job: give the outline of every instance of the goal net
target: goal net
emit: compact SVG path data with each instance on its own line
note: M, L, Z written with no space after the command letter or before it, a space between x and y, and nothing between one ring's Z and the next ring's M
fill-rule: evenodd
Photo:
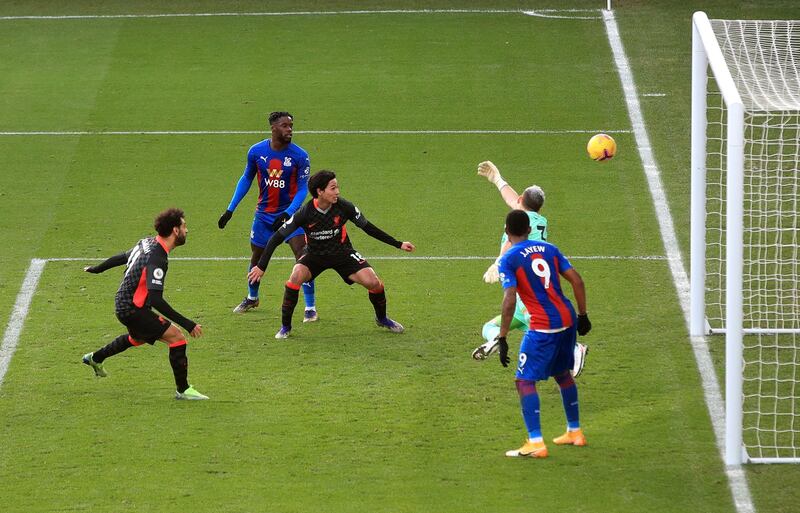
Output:
M692 154L692 210L691 335L724 334L726 339L726 462L733 464L743 462L800 462L800 220L800 21L709 20L702 12L694 15Z

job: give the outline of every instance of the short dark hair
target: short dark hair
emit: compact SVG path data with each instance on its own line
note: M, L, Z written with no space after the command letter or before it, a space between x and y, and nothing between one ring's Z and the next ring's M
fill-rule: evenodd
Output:
M318 194L317 190L323 190L326 188L330 181L336 178L336 174L330 170L321 170L310 177L308 183L308 188L313 198L317 198Z
M276 123L280 118L284 117L288 117L292 119L294 118L289 112L283 111L276 111L269 114L268 119L270 126Z
M530 220L528 214L522 210L513 210L506 216L506 230L508 234L519 237L526 236L530 231Z
M175 227L180 227L185 216L183 210L178 208L169 208L158 214L154 221L154 227L159 235L163 237L168 237L172 232Z

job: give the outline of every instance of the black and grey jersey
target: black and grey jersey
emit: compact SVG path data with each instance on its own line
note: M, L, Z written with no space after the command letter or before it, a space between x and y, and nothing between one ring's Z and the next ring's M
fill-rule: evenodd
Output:
M164 246L154 237L141 239L132 249L125 253L128 258L126 272L115 297L115 308L117 315L125 315L136 309L151 307L149 291L163 291L165 279L168 269L168 253Z
M280 230L285 238L298 227L302 227L306 234L307 252L320 256L349 253L353 248L348 235L346 225L347 221L351 221L357 226L363 229L367 225L368 221L354 204L340 197L337 202L332 204L325 210L319 209L316 198L308 202L299 209L286 223Z
M291 217L284 224L269 240L257 265L261 270L265 270L274 251L281 242L298 228L304 228L307 245L305 251L309 254L318 256L345 255L350 254L353 250L347 231L346 225L347 221L351 221L369 235L396 248L401 248L402 243L370 223L354 204L342 198L324 210L319 207L316 197L305 204Z

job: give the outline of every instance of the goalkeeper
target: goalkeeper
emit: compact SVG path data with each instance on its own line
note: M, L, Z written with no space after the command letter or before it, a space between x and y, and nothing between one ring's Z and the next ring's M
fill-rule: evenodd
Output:
M478 175L482 176L497 187L504 201L511 210L520 209L525 211L529 218L531 229L528 240L541 241L547 241L547 218L539 213L544 204L545 194L541 187L533 185L525 189L521 195L503 179L497 167L490 161L483 161L478 166ZM472 352L472 357L476 360L483 360L498 350L495 339L499 333L501 317L498 315L485 323L482 330L482 335L486 342ZM530 314L517 295L516 308L509 329L525 332L530 324ZM482 277L486 283L499 283L498 263L500 258L511 246L505 231L502 236L499 256L489 267ZM575 347L575 365L572 371L574 376L578 376L582 371L588 351L588 347L578 342Z

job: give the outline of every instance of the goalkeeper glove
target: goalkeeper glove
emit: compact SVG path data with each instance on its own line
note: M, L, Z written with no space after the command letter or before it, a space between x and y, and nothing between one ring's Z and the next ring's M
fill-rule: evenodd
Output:
M583 336L589 333L592 326L587 314L581 314L583 315L578 315L577 320L577 331L579 335Z
M509 359L508 352L509 348L507 342L506 337L497 336L495 339L499 347L499 358L501 363L503 367L507 367L510 362L510 357Z
M278 230L291 216L288 213L284 212L277 216L271 227L273 232Z
M490 284L493 283L497 283L499 280L499 274L498 265L496 261L492 264L491 264L484 274L483 277L483 281Z
M229 210L226 209L226 210L220 217L218 221L218 226L220 229L224 229L226 225L231 218L233 214L233 212Z
M487 178L487 180L496 186L500 191L507 183L503 179L497 167L490 161L483 161L478 166L478 174Z

